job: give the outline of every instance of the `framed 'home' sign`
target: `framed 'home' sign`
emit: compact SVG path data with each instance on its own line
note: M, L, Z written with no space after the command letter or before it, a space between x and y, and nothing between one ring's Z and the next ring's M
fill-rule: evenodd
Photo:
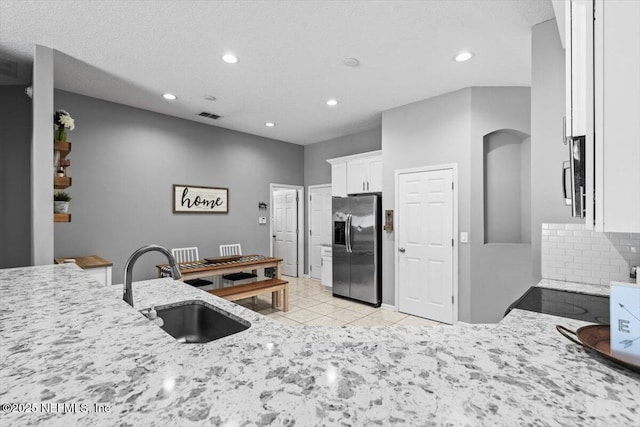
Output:
M173 213L228 213L228 188L207 187L186 185L181 185L173 184Z

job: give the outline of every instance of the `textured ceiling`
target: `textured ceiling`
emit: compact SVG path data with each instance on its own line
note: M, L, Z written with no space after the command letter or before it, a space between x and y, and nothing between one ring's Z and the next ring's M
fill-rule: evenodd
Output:
M0 1L0 56L21 62L19 80L29 80L33 43L56 48L55 83L57 88L204 123L299 144L309 144L378 126L382 111L464 87L494 85L530 85L530 27L554 16L549 0L300 1L26 1L4 0ZM467 63L454 63L453 54L466 49L477 55ZM233 51L241 60L232 66L221 61L222 54ZM216 122L195 116L203 110L224 116ZM343 65L344 58L357 57L362 65L354 69ZM169 103L159 96L166 91L176 94L179 100ZM324 102L331 97L341 101L331 109ZM266 121L277 122L276 128L265 128ZM205 100L205 96L216 96L216 101ZM11 84L5 77L0 84Z

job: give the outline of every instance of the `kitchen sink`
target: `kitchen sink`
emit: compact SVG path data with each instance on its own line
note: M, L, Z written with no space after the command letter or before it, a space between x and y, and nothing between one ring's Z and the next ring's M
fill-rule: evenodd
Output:
M156 307L157 316L164 321L162 329L180 342L187 343L205 343L231 335L248 329L252 324L230 313L202 301L194 300L164 306Z

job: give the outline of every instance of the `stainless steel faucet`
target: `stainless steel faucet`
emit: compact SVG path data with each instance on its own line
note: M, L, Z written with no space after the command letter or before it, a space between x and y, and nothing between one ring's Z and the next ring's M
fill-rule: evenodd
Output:
M124 286L123 300L133 307L132 278L133 267L138 258L144 253L152 251L160 252L166 256L169 262L174 280L178 280L182 277L175 259L171 253L165 248L158 245L151 244L142 247L138 249L130 256L125 265L124 274L125 275Z

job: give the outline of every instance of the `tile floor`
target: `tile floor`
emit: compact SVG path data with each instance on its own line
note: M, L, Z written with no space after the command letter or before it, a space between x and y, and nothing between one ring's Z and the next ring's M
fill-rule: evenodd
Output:
M346 325L369 326L385 326L395 324L411 326L434 326L440 324L437 322L381 308L374 308L367 305L333 297L330 291L323 287L318 280L303 278L297 278L285 277L289 282L289 311L285 313L279 309L271 308L271 295L258 296L256 304L251 297L236 302L241 305L283 323L291 325L324 326L341 326Z

